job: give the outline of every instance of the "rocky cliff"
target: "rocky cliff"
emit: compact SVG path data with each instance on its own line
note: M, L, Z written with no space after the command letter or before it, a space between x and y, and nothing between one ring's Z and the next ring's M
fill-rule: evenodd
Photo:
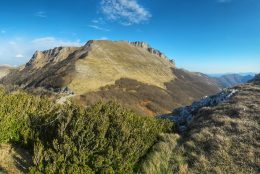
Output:
M137 47L138 47L142 48L146 50L152 54L153 54L160 57L167 59L169 59L168 57L158 50L153 48L148 44L144 42L137 41L135 42L128 42L131 44Z
M212 96L206 96L201 99L201 100L193 102L191 105L175 109L172 114L166 115L158 116L158 119L168 119L176 123L180 132L183 132L187 130L189 126L192 122L195 116L198 112L198 111L204 107L213 107L225 102L229 100L232 96L238 92L238 90L236 89L224 89L224 90L217 94Z

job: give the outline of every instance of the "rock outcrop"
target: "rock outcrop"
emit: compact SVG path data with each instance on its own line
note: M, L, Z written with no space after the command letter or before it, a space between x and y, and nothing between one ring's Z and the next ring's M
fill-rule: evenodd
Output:
M36 68L41 68L45 66L46 64L50 63L54 64L62 61L65 59L72 53L78 49L78 47L56 47L56 48L44 51L36 51L28 63L26 63L25 67Z
M186 131L188 127L192 122L194 117L198 111L200 109L204 107L210 107L215 106L222 103L226 101L236 93L238 91L235 89L224 89L223 91L216 95L211 96L209 97L207 96L198 101L193 102L192 105L179 108L174 110L172 115L166 115L158 116L159 119L168 119L176 123L178 126L179 131L182 132Z
M144 42L137 41L135 42L129 42L130 44L135 46L138 47L142 48L146 50L152 54L156 55L163 58L170 60L167 56L158 50L153 48L148 44Z

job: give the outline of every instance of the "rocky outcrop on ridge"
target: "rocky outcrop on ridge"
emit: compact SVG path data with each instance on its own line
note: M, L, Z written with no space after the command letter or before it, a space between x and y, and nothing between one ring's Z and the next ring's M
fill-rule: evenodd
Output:
M169 59L167 56L158 50L153 48L148 44L144 42L137 41L135 42L129 42L130 44L136 46L136 47L140 47L147 50L149 52L160 57L167 59Z
M41 68L50 63L54 64L60 62L64 60L71 54L79 48L75 47L56 47L56 48L48 50L42 51L36 51L33 56L28 63L26 63L25 67L36 68Z
M215 95L208 97L207 96L198 101L193 102L192 105L179 108L174 110L172 114L173 115L166 115L158 116L159 119L168 119L176 123L180 132L183 132L187 130L188 126L192 123L194 116L198 111L200 109L204 107L210 107L215 106L222 103L226 101L236 93L238 91L235 89L224 89L223 91L216 95Z

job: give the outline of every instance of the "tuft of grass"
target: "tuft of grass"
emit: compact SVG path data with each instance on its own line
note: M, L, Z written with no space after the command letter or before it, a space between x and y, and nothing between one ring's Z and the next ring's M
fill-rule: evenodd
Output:
M162 173L166 174L171 173L178 170L178 169L180 165L183 171L184 165L185 167L183 156L179 155L176 153L177 143L180 138L181 137L177 134L161 134L159 140L159 142L152 147L150 151L146 156L144 161L142 161L140 171L140 173L154 174L158 174Z

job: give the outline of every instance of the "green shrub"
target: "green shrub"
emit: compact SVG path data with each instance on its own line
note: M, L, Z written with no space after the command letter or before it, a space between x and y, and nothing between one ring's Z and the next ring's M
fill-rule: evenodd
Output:
M84 108L73 104L58 105L46 98L29 95L23 92L7 93L0 88L0 143L13 143L21 145L31 152L34 164L30 169L30 173L128 173L133 173L138 170L138 163L157 140L159 133L168 132L172 127L172 123L165 121L159 121L153 118L140 116L131 111L125 109L114 103L99 103L88 108Z
M84 109L74 105L64 106L62 114L56 116L58 118L53 125L57 129L56 134L50 144L46 144L46 142L40 142L36 145L35 154L41 154L36 158L34 159L36 166L31 171L37 171L43 173L72 173L76 171L80 173L133 173L135 166L139 160L155 142L160 132L166 131L170 126L170 124L166 122L159 122L152 118L139 116L130 111L128 111L113 103L109 103L105 104L99 103L87 109Z
M3 89L0 89L0 133L1 131L0 138L0 143L6 143L10 142L24 144L28 143L29 136L31 136L30 123L30 118L31 116L35 117L40 118L51 110L53 103L45 98L31 96L23 92L16 92L11 94L7 94Z

